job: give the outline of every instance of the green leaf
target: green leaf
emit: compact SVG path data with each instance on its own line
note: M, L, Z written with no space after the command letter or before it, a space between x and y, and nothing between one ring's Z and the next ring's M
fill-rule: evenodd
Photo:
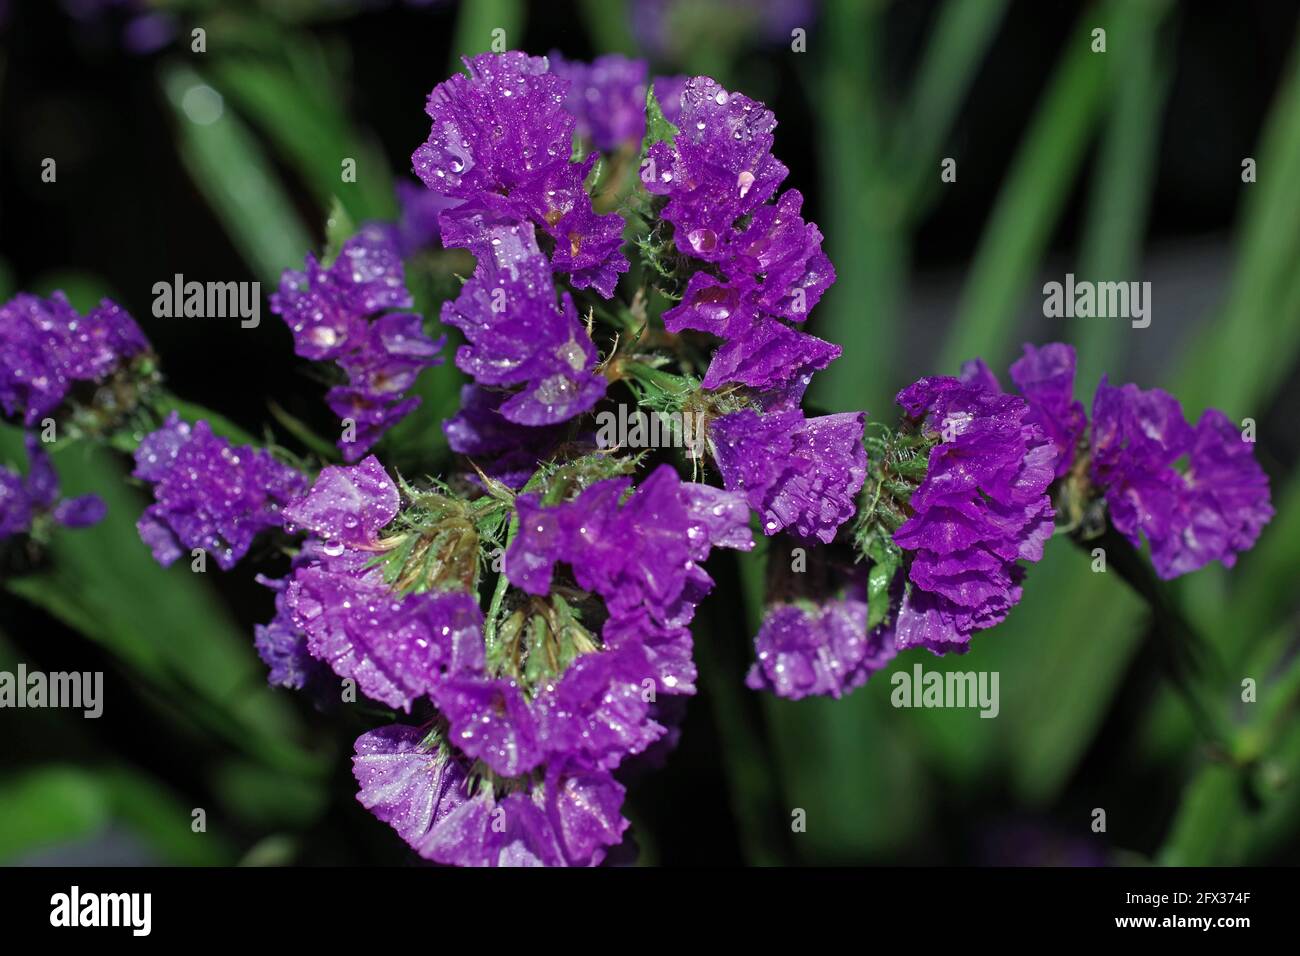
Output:
M24 854L62 844L91 838L104 830L111 819L111 802L92 774L72 766L51 765L21 772L0 783L0 859L11 864Z
M356 225L337 195L331 201L331 205L325 228L326 244L321 261L323 266L327 267L337 259L344 243L356 233Z
M976 252L955 322L935 371L954 372L962 361L980 355L994 368L1003 367L1011 354L1017 316L1035 271L1087 152L1086 145L1096 126L1113 68L1109 56L1094 54L1090 48L1090 32L1097 27L1115 28L1116 3L1108 3L1080 19L1020 147Z
M323 208L336 199L355 221L393 218L397 210L392 173L381 148L368 136L354 129L345 109L348 98L344 75L347 64L343 57L328 58L325 48L306 33L284 34L275 55L234 54L215 59L211 71L214 83L257 127L296 170ZM343 177L347 161L355 164L354 176Z
M1122 29L1113 31L1107 56L1114 56L1121 65L1109 117L1104 128L1097 170L1092 184L1082 246L1080 274L1090 281L1130 281L1140 265L1140 249L1150 205L1161 113L1171 83L1166 45L1156 42L1165 3L1139 0L1117 12L1123 18ZM1124 322L1074 319L1069 330L1078 352L1077 380L1089 388L1106 372L1115 381L1123 372L1120 338L1131 330Z
M651 84L647 90L646 113L646 131L642 145L641 155L644 159L653 145L662 142L672 145L678 132L678 128L668 120L665 116Z
M891 135L892 149L891 169L907 183L907 217L915 224L927 204L922 197L934 198L939 192L936 172L941 150L950 132L960 106L964 100L1005 15L1008 0L948 0L936 16L925 52L905 104L899 112L897 130Z
M200 74L185 65L165 68L162 74L163 89L174 112L177 143L182 161L244 259L263 282L276 283L286 268L300 267L306 251L313 245L271 166L253 136Z
M908 252L904 193L887 166L888 130L875 66L884 61L884 5L848 0L828 0L819 34L827 48L816 57L813 99L818 112L817 137L827 198L823 226L828 256L837 267L837 279L809 317L815 333L839 346L854 360L836 362L813 379L809 398L831 411L858 409L884 410L890 407L896 387L901 308L905 295Z
M163 417L175 410L187 422L206 421L215 433L236 444L258 446L262 444L249 433L223 415L196 403L187 401L162 391L154 403L155 407Z
M628 56L636 56L638 51L630 29L630 16L627 0L581 0L581 11L594 47L603 53L621 53Z
M1300 246L1300 120L1300 38L1293 44L1292 60L1267 120L1256 153L1258 182L1239 186L1246 194L1238 241L1238 257L1225 307L1187 353L1177 378L1175 391L1192 417L1208 406L1223 407L1231 415L1262 415L1259 409L1284 381L1300 350L1300 275L1294 270Z
M452 47L450 67L454 71L462 68L460 57L471 56L492 50L494 41L500 36L505 49L522 49L527 7L519 0L476 0L476 2L460 4Z
M187 558L166 570L157 565L136 532L135 523L145 505L117 462L101 449L76 444L57 454L56 465L66 497L95 492L105 501L109 512L100 524L86 529L61 529L51 544L49 566L37 573L9 579L3 584L9 591L37 605L111 651L145 686L196 724L249 755L293 773L311 775L320 771L321 762L297 743L304 731L285 697L274 695L265 683L265 670L252 649L252 635L236 627L201 575L191 572ZM17 428L0 428L0 453L15 457L21 438Z

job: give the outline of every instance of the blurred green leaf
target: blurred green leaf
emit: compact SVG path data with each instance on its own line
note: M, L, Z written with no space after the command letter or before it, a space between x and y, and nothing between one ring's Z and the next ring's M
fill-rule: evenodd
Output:
M499 35L503 44L498 48L504 50L522 48L527 7L519 0L477 0L471 3L462 3L459 8L452 48L450 66L454 72L464 68L459 58L490 51ZM503 34L495 34L500 29Z
M1012 613L1016 625L993 638L1006 643L1007 659L1002 663L1003 711L1008 718L1003 744L1010 759L1012 783L1023 801L1040 806L1057 797L1096 736L1143 636L1146 607L1113 573L1093 573L1090 556L1063 540L1053 540L1044 561L1030 569L1024 600Z
M373 141L355 130L346 114L346 85L339 80L338 71L308 34L286 35L276 60L266 56L233 55L215 60L210 72L215 84L238 106L289 161L315 195L322 208L326 208L337 198L355 222L393 218L397 212L393 177L383 153ZM343 163L349 160L355 163L355 181L343 179Z
M1099 26L1117 33L1125 16L1126 4L1105 3L1081 17L1016 155L977 250L955 322L944 347L935 371L954 374L962 361L980 355L994 368L1003 368L1010 356L1023 300L1086 154L1086 146L1095 128L1113 70L1109 54L1092 53L1090 32Z
M277 284L284 269L300 266L306 251L314 245L285 194L276 174L249 130L220 99L220 95L198 73L186 66L170 66L162 72L163 87L174 112L179 152L182 160L241 255L263 282Z
M196 403L184 400L168 393L162 393L155 402L156 409L164 416L175 410L181 418L189 422L206 421L215 433L237 444L259 446L261 443L249 433L223 415Z
M116 298L115 294L101 277L83 271L72 269L57 269L42 273L32 284L29 291L40 296L47 297L56 291L63 291L73 308L82 313L90 311L99 305L103 297Z
M192 811L196 808L186 806L159 780L122 768L110 768L99 772L100 782L112 806L115 817L124 822L169 865L200 866L229 865L234 862L235 852L230 838L214 830L212 819L207 821L207 830L194 832Z
M581 11L594 47L600 54L619 53L630 56L637 55L636 45L630 30L630 14L627 0L581 0Z
M55 454L64 495L99 494L109 508L106 519L92 528L60 531L53 540L49 569L5 581L7 589L37 605L102 645L200 724L246 753L291 773L315 774L322 763L299 746L302 730L287 701L272 695L252 648L252 635L239 631L185 559L168 570L157 566L133 527L145 504L127 484L122 469L102 450L76 445ZM19 441L17 428L0 429L0 451L14 455Z
M1273 488L1276 517L1264 530L1255 548L1244 555L1233 573L1234 590L1231 599L1222 604L1223 618L1221 625L1249 641L1262 635L1284 621L1296 607L1295 580L1300 564L1300 471L1282 488Z
M1292 60L1267 119L1257 152L1257 183L1241 184L1245 197L1238 242L1239 251L1226 304L1220 314L1188 352L1174 390L1193 417L1209 405L1222 408L1231 416L1251 414L1262 417L1258 407L1268 399L1294 366L1300 344L1300 277L1293 266L1300 255L1300 39L1293 45Z
M219 765L213 773L213 790L231 813L254 826L264 828L286 826L305 829L316 821L325 808L328 798L327 792L313 782L291 777L262 765L244 760L232 759Z
M921 197L938 195L937 163L959 109L1005 15L1008 0L948 0L937 15L916 79L898 116L898 130L892 135L894 155L891 165L908 184L906 214L913 223L918 219L925 206Z
M12 297L16 292L12 270L6 261L0 257L0 301L6 301Z
M92 774L71 766L51 765L22 772L0 782L0 861L14 862L20 855L70 842L91 838L102 831L111 819L110 800Z
M824 229L828 256L837 267L837 279L810 316L813 332L843 347L854 360L837 362L815 377L809 396L818 405L830 410L869 409L879 414L891 404L897 365L898 319L905 288L907 248L902 228L903 197L884 164L887 130L873 65L881 58L882 5L845 0L829 0L823 11L826 50L815 60L814 95L819 118L818 133L824 185Z
M1149 212L1161 117L1171 79L1164 45L1157 42L1165 3L1139 0L1125 11L1125 27L1111 35L1108 56L1115 56L1120 66L1111 108L1103 130L1099 158L1091 189L1082 245L1080 275L1090 281L1130 281L1140 265L1140 249ZM1130 328L1122 322L1075 318L1070 326L1070 340L1078 347L1077 381L1089 388L1105 373L1118 380L1123 370L1120 337Z

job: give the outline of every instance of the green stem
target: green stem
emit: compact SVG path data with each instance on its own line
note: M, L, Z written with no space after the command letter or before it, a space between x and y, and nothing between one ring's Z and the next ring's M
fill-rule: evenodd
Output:
M1108 529L1103 535L1085 542L1075 538L1079 546L1089 549L1102 547L1108 563L1133 590L1146 601L1153 614L1154 630L1169 676L1187 704L1202 733L1226 754L1233 753L1233 734L1226 718L1224 705L1225 668L1212 644L1202 637L1173 600L1165 584L1158 579L1147 560L1113 529Z

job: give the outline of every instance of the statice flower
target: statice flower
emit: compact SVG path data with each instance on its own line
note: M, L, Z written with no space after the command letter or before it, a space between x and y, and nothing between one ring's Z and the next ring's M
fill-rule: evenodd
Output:
M336 260L326 268L309 252L304 271L285 270L278 292L271 296L271 309L285 320L293 333L296 353L314 361L334 360L348 376L348 383L330 388L325 401L340 420L352 423L337 443L347 462L359 460L385 432L419 405L419 396L406 396L422 369L441 363L437 353L443 342L428 339L418 314L388 310L409 308L413 302L406 287L398 242L393 230L371 224L343 243Z
M461 389L460 410L442 425L452 450L468 457L488 476L514 489L522 487L565 436L563 425L535 427L520 425L508 420L501 412L501 405L508 397L508 393L492 391L472 383Z
M77 314L61 291L46 299L23 293L0 307L0 405L7 415L18 417L28 428L56 410L78 384L100 385L132 359L149 351L149 343L128 312L107 299L83 317Z
M259 575L257 580L275 591L275 614L270 623L254 625L254 646L259 656L268 669L267 683L273 686L305 692L322 700L325 692L332 684L329 668L310 653L306 634L295 625L287 599L286 591L290 578L275 580ZM311 559L308 554L300 554L295 560L295 567Z
M229 570L247 553L258 533L283 525L283 507L300 494L306 482L298 471L280 462L265 450L233 445L213 433L206 421L190 425L173 412L159 429L145 437L136 450L133 476L151 484L155 503L149 506L136 524L140 536L160 564L167 567L189 550L200 548L212 556L223 570Z
M771 153L776 118L762 104L726 90L708 77L694 77L683 88L678 132L672 142L654 142L642 167L642 182L650 193L668 198L660 217L672 226L676 251L701 266L689 279L679 304L663 314L666 328L673 332L689 329L709 333L722 339L702 383L707 389L735 382L759 391L780 388L831 363L842 350L789 325L802 322L834 279L834 269L821 249L821 231L801 217L802 195L793 189L768 204L789 171Z
M629 268L621 249L624 220L616 213L596 215L584 184L597 156L593 153L584 162L571 162L576 119L564 108L569 83L551 70L547 60L513 51L501 54L488 53L464 60L469 74L457 74L433 89L425 108L433 123L429 138L411 157L415 171L430 190L458 202L439 217L444 245L467 248L483 260L490 237L485 225L531 223L548 237L550 267L567 275L575 289L592 288L609 299L620 274Z
M804 600L777 604L767 610L755 642L756 659L746 678L746 685L755 690L767 690L794 701L810 695L838 697L855 689L892 660L898 651L892 633L885 626L868 627L867 592L859 574L837 595L821 601Z
M1011 378L1030 407L1026 420L1039 425L1059 450L1055 476L1063 479L1082 458L1091 487L1082 493L1103 498L1110 524L1138 548L1144 536L1150 544L1153 564L1161 578L1170 579L1198 569L1216 559L1231 568L1240 552L1250 549L1273 514L1267 478L1255 458L1253 446L1220 410L1208 409L1194 427L1185 418L1179 400L1161 389L1143 390L1132 384L1114 387L1103 377L1093 398L1091 431L1082 404L1073 400L1075 353L1070 345L1053 343L1039 347L1025 344L1023 357L1011 366ZM999 391L997 379L982 361L974 360L963 368L963 380Z
M568 82L565 109L575 118L577 135L603 153L615 153L622 149L640 148L645 132L645 112L647 95L648 67L645 61L628 58L620 54L609 54L598 57L590 63L569 60L553 51L549 57L552 72ZM654 94L667 120L675 123L681 115L681 94L686 77L660 77L653 81Z
M925 477L910 495L909 516L892 537L908 556L907 582L894 625L898 647L924 646L937 653L966 650L972 633L1000 622L1020 599L1023 571L1018 561L1040 561L1044 544L1054 531L1054 512L1047 491L1054 478L1057 451L1040 426L1030 421L1026 401L949 377L924 378L900 392L897 399L914 429L936 442L930 450Z
M856 512L856 498L866 476L866 452L862 443L865 413L843 413L806 419L797 408L765 413L749 408L719 417L710 424L710 441L726 488L745 494L749 505L761 515L763 532L769 536L788 529L803 538L832 542L839 527Z
M492 230L492 240L476 271L455 300L444 304L441 321L462 331L468 343L457 351L456 365L484 387L516 389L498 408L506 421L525 426L546 426L565 421L591 408L605 393L606 379L596 371L596 349L567 291L557 303L549 266L537 246L531 226L525 223Z
M500 797L490 788L475 787L470 762L419 729L404 725L390 725L360 736L353 761L360 802L388 824L423 857L442 863L466 866L538 866L597 865L603 860L607 847L618 844L627 825L620 812L625 790L606 772L589 770L573 764L555 764L540 780L529 781L523 789Z
M468 594L432 592L403 595L394 592L372 559L385 549L378 532L397 515L400 503L398 490L374 455L355 466L330 466L323 470L309 491L284 509L285 521L310 535L286 585L283 598L289 627L305 636L305 648L311 656L326 663L339 677L352 679L365 695L408 713L414 700L429 693L433 684L447 676L476 669L482 660L481 612L476 601Z
M396 242L403 258L409 258L417 253L441 247L441 229L439 218L443 211L456 205L457 200L440 195L412 182L400 181L396 184L396 192L400 213L396 226Z
M576 119L576 134L602 152L610 153L629 145L639 146L644 134L648 68L644 61L631 59L619 54L610 54L598 57L590 63L568 60L553 51L549 57L552 72L568 83L564 107Z
M1132 384L1114 388L1103 376L1093 402L1091 477L1103 494L1112 526L1138 548L1144 535L1151 546L1152 561L1159 576L1168 580L1198 569L1215 559L1232 568L1238 554L1253 546L1262 529L1273 516L1267 477L1255 459L1253 445L1221 411L1208 408L1194 427L1187 423L1177 399L1159 389L1143 390ZM1185 458L1186 468L1176 467Z
M713 547L752 549L745 502L739 495L696 483L681 483L670 467L660 466L625 502L619 503L630 487L627 479L609 479L592 485L572 502L544 508L535 496L523 495L517 501L521 530L506 555L506 573L512 583L529 593L542 594L549 589L557 562L568 563L579 586L602 597L609 614L601 632L607 647L640 646L647 650L660 690L669 693L693 693L695 676L688 625L698 604L714 583L700 566Z
M24 439L28 462L28 473L25 479L17 471L0 467L0 541L31 530L35 521L46 513L57 525L74 528L91 526L101 521L107 511L101 498L93 494L61 499L59 481L49 456L35 435L27 434Z
M1061 343L1051 343L1040 347L1025 343L1023 356L1010 366L1010 377L1029 407L1028 421L1038 424L1056 447L1058 455L1055 474L1058 479L1068 473L1075 459L1075 452L1087 426L1087 417L1083 405L1073 397L1076 365L1075 347ZM996 376L981 359L973 359L963 366L962 379L998 392L1002 390Z
M401 494L373 455L354 467L326 467L309 492L285 508L285 520L309 535L284 587L276 618L261 635L271 664L296 681L301 649L376 700L409 713L423 700L437 709L435 722L424 729L394 724L358 739L355 766L362 801L428 860L464 865L597 864L628 826L619 811L624 791L610 774L630 755L642 753L666 733L653 717L654 689L670 694L689 689L674 671L662 671L652 637L687 641L690 613L712 582L699 566L714 546L750 547L744 503L723 490L683 483L665 466L620 504L631 483L622 479L598 481L570 501L545 506L534 494L518 496L519 531L506 556L506 577L524 590L523 600L510 599L497 629L489 636L473 589L399 591L384 574L382 556L399 547ZM605 626L599 639L584 626L589 600L572 589L553 590L554 564L570 562L577 587L603 599Z

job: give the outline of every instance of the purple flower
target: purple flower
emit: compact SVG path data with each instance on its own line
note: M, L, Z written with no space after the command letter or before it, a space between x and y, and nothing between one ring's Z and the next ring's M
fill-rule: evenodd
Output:
M226 440L213 434L208 424L202 421L190 427L174 411L160 429L145 437L136 451L134 476L152 484L155 503L147 508L136 525L141 537L161 565L169 566L187 550L201 548L212 555L223 570L229 570L245 555L258 533L283 524L282 508L302 491L305 481L297 471L275 460L268 452L247 446L232 447Z
M885 666L897 654L892 632L882 626L868 631L868 610L865 591L860 582L840 596L820 603L804 602L776 605L767 612L755 641L757 659L746 677L746 685L755 690L770 690L782 697L795 700L812 695L829 695L836 698L862 685L870 675Z
M515 489L522 487L563 438L564 430L559 426L532 427L515 424L503 416L499 408L509 393L489 391L476 385L465 385L461 391L461 409L442 425L452 450L468 457L489 476Z
M506 573L512 584L532 594L547 594L556 562L568 562L580 587L601 595L614 615L645 607L666 616L689 591L689 584L708 580L700 565L714 545L747 549L753 546L745 526L745 510L735 495L682 482L668 465L658 467L627 500L620 503L632 484L629 479L610 479L593 484L576 499L557 506L544 507L536 494L521 495L516 501L520 530L506 556Z
M590 409L605 393L606 379L595 370L597 352L567 292L557 304L547 261L538 249L530 226L525 224L493 230L492 256L481 260L474 276L466 282L456 300L443 304L442 321L461 330L468 343L457 351L456 365L484 387L521 387L499 406L500 415L516 425L541 426L557 424Z
M1091 478L1103 493L1112 525L1138 548L1144 535L1150 543L1153 563L1159 576L1169 580L1218 560L1230 568L1239 553L1252 547L1263 527L1273 516L1267 477L1255 459L1252 445L1221 411L1208 409L1194 428L1187 424L1178 400L1160 389L1140 390L1134 385L1111 387L1103 377L1093 402ZM1188 465L1182 472L1175 465L1185 457Z
M0 405L6 414L18 416L29 428L56 409L78 382L103 382L130 358L149 350L149 343L128 312L107 299L85 316L78 316L62 292L55 292L48 300L24 293L0 307Z
M866 471L866 453L862 443L865 413L845 413L808 419L797 409L764 414L749 408L720 417L711 422L710 437L726 489L745 494L750 506L761 514L763 531L769 536L791 527L802 538L817 538L829 544L840 525L856 512L856 497L864 482Z
M419 252L441 247L441 227L439 219L442 212L458 204L458 200L441 195L419 185L406 181L399 181L396 185L396 194L401 212L397 225L397 242L403 258L408 258Z
M329 684L329 668L309 653L307 634L295 627L285 596L288 579L271 580L259 575L258 581L276 591L276 612L271 622L265 625L255 625L255 648L264 664L268 667L268 685L306 692L321 697Z
M272 311L283 318L293 332L296 354L315 361L335 359L358 347L358 340L365 337L368 318L384 310L409 308L413 301L405 286L401 258L390 230L370 225L345 242L330 267L324 267L308 252L304 271L286 270L282 276L279 290L269 298Z
M670 197L661 217L675 226L677 248L685 255L717 262L725 256L722 247L740 217L753 213L773 195L789 171L771 153L776 117L761 104L737 93L729 93L708 76L697 76L687 81L682 92L679 131L673 144L655 143L648 156L655 161L643 168L643 182L651 193Z
M555 766L549 770L543 783L498 799L486 790L455 809L433 829L419 849L420 854L440 862L464 866L595 866L604 858L606 847L618 844L627 825L620 812L625 790L607 772Z
M48 455L37 438L29 433L23 437L29 465L27 479L9 468L0 468L0 540L28 531L39 514L48 513L55 523L67 527L79 528L94 525L103 519L107 510L101 498L92 494L61 500L58 478Z
M822 235L816 225L802 220L802 194L792 189L768 205L788 170L770 154L775 118L761 104L725 90L709 77L696 77L686 82L680 97L679 131L673 143L654 143L641 173L647 191L669 198L660 216L674 227L674 245L683 256L714 267L691 275L680 303L664 313L665 328L673 332L689 329L709 333L723 339L702 382L710 390L732 381L762 391L787 387L791 382L828 366L841 349L787 325L802 322L835 278L834 268L821 248Z
M548 60L516 52L488 53L464 60L470 75L457 74L433 89L425 108L433 123L428 141L411 156L415 171L431 191L459 202L441 215L443 244L467 247L482 260L490 254L485 223L510 224L530 222L554 243L549 262L554 271L567 273L574 288L594 288L605 298L611 297L619 274L629 269L621 248L624 222L618 214L596 215L584 184L596 155L579 164L570 162L576 120L564 109L568 83L549 68Z
M1024 400L950 377L925 378L900 392L897 399L916 428L939 442L930 450L926 477L910 496L911 517L894 533L894 541L910 555L907 585L896 617L895 634L899 649L920 644L937 653L965 650L974 631L999 623L1020 598L1023 572L1017 561L1040 561L1044 544L1053 532L1053 510L1046 490L1053 481L1056 449L1038 425L1029 422L1029 408Z
M429 694L438 682L462 675L478 673L483 664L482 615L475 597L468 594L432 592L404 595L391 592L380 568L372 566L370 559L384 548L377 533L396 516L400 502L397 489L373 455L353 467L325 467L309 492L284 509L284 520L313 534L286 587L283 601L293 628L305 635L307 653L327 664L340 677L353 679L364 694L408 713L415 699Z
M283 317L294 334L296 354L314 360L335 360L348 376L348 383L329 389L325 401L340 420L351 424L337 444L348 462L358 461L389 428L419 405L419 396L404 397L423 369L441 363L437 353L444 340L432 341L424 333L420 315L383 310L407 308L413 303L405 284L396 230L371 224L343 243L337 259L326 269L309 253L304 271L285 270L279 291L271 296L271 310Z
M672 468L661 465L624 501L631 484L627 479L611 479L594 483L573 500L556 506L542 506L536 495L521 495L516 501L520 530L506 555L505 572L511 583L529 593L547 594L557 562L568 563L578 586L603 598L609 615L601 632L607 648L641 648L658 688L665 693L693 693L694 674L689 627L695 608L714 584L701 566L713 547L752 548L745 503L739 495L702 485L681 482Z
M644 135L648 69L645 61L630 59L617 53L600 56L590 63L567 60L553 51L549 57L552 73L566 81L568 85L564 107L575 118L577 134L602 152L610 153L626 146L638 147Z
M359 786L358 801L382 821L389 824L410 846L419 850L434 828L453 811L468 801L468 765L445 748L425 743L428 734L414 727L394 724L368 732L356 739L353 772Z
M353 769L360 788L358 800L392 828L423 857L441 863L465 866L532 866L599 865L607 847L618 844L628 824L620 815L625 790L607 772L591 769L573 761L554 764L540 780L526 782L523 790L499 798L489 789L473 789L468 762L418 728L392 724L362 735L356 742Z
M1068 473L1074 461L1076 449L1086 429L1087 417L1082 403L1073 399L1073 390L1076 366L1076 353L1073 346L1060 343L1051 343L1040 347L1024 344L1024 355L1010 366L1010 377L1029 406L1028 421L1039 425L1056 447L1058 453L1055 475L1058 479ZM996 377L982 360L976 359L963 366L962 379L998 392L1002 390Z

